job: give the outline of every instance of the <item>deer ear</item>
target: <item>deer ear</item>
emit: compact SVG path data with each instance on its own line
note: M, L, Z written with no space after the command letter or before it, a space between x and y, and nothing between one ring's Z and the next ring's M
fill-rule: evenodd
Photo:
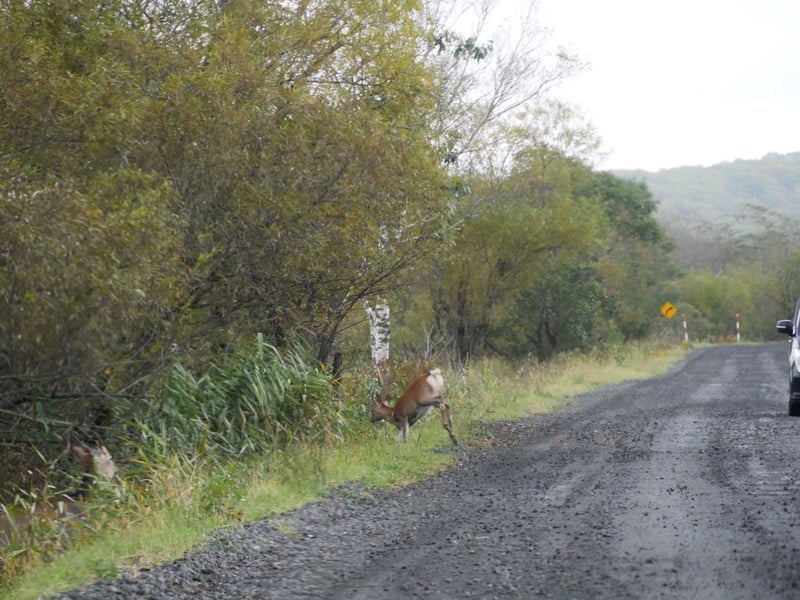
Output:
M80 464L82 468L85 472L89 472L92 470L93 460L90 450L82 444L73 441L70 446L70 450Z
M116 475L116 468L111 455L105 446L101 446L90 450L92 457L94 474L105 478L110 481L114 479Z

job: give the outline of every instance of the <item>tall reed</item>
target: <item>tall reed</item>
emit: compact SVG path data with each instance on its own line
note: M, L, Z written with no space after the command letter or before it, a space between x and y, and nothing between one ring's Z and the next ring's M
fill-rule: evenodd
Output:
M173 453L221 459L275 451L284 448L295 440L307 440L341 438L345 425L345 406L334 390L331 376L314 359L309 349L299 343L280 351L265 342L262 336L258 335L255 345L213 365L203 374L192 373L180 365L175 366L166 382L163 396L135 419L135 427L148 454L166 457Z

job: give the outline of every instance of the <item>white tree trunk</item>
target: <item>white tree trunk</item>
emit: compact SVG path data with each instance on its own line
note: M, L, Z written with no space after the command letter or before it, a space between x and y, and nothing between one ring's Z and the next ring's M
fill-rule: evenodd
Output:
M374 304L365 303L365 308L370 321L370 347L373 363L378 373L381 373L381 368L389 360L390 342L390 308L387 301L382 298L377 298Z

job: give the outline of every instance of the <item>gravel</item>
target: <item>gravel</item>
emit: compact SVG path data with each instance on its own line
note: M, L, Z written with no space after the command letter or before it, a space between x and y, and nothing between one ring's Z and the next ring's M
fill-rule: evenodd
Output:
M372 491L351 484L300 510L219 534L208 544L175 563L113 581L101 582L57 596L62 599L167 598L393 599L398 598L800 598L800 460L800 420L787 417L786 344L720 346L697 351L666 376L618 385L576 398L553 414L487 427L488 447L458 450L456 465L427 480L398 490Z

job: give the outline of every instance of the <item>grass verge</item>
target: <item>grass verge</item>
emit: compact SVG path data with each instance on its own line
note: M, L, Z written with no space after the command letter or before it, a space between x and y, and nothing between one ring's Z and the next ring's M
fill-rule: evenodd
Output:
M17 576L0 590L0 598L23 600L40 598L102 578L112 578L179 558L205 540L218 529L283 513L318 499L328 491L344 483L356 481L366 488L407 485L449 466L456 454L440 450L450 444L435 415L412 429L408 444L394 442L394 429L385 424L370 426L365 405L362 427L356 427L343 441L325 446L295 447L265 461L254 457L226 468L179 465L162 474L164 479L152 488L162 492L162 498L135 498L109 515L100 532L83 539L77 536L72 549ZM464 446L474 444L484 423L549 412L576 395L624 381L661 375L689 353L689 345L661 348L640 345L618 347L591 355L563 356L545 366L531 364L512 366L492 359L474 363L462 375L449 377L446 393L453 410L455 431Z

